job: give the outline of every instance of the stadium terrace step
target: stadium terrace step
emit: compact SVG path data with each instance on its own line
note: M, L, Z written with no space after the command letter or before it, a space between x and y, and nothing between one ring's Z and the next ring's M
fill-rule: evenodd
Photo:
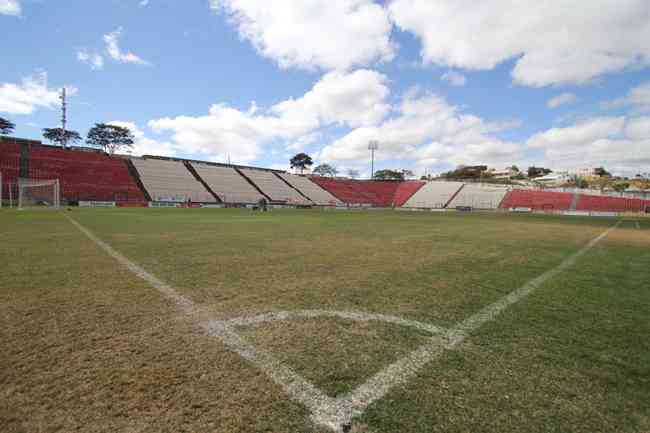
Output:
M88 151L41 145L31 145L29 149L29 179L60 179L62 199L70 201L90 201L145 202L145 196L133 178L124 159L112 156L93 150Z
M517 189L509 192L501 203L501 208L507 209L514 208L530 208L534 210L570 210L573 194L560 192L551 192L536 190L529 190Z
M136 168L143 183L146 189L149 193L153 201L168 202L177 202L181 203L190 200L194 202L205 203L216 203L217 199L192 175L182 161L153 158L131 158L132 162Z
M265 195L269 197L272 202L277 202L300 205L310 205L313 203L281 179L275 175L274 171L242 168L238 170L258 187Z
M448 208L465 207L470 207L476 209L498 209L508 191L506 187L475 184L465 184L454 197L449 201Z
M411 197L414 194L421 188L426 184L422 181L405 181L400 184L396 192L393 200L395 207L400 207L404 205Z
M460 182L448 182L435 181L431 182L428 182L423 186L404 203L403 207L414 208L436 208L440 209L446 207L449 202L454 198L456 194L460 191L464 184Z
M304 176L296 175L285 173L277 173L277 175L290 184L317 205L323 206L327 206L331 205L338 206L342 205L343 203L330 193L308 178Z
M235 204L254 204L264 197L252 184L235 169L232 167L192 162L191 165L196 172L224 203Z
M389 207L393 205L393 201L396 191L400 184L400 181L373 181L347 180L327 178L314 176L311 180L345 203L351 204L368 205L376 207Z

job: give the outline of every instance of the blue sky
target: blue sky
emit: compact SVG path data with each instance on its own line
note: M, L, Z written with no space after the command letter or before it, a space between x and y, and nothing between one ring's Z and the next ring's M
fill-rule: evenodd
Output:
M380 140L377 168L410 168L418 174L443 171L461 164L485 163L493 167L544 165L560 171L602 165L624 175L650 171L650 3L643 0L557 1L542 7L536 1L486 0L479 3L467 0L288 0L281 2L233 0L110 0L106 1L0 0L0 27L3 58L0 73L0 115L17 123L16 136L39 139L41 128L59 125L57 90L64 85L71 89L69 127L84 134L94 122L118 122L132 128L138 140L134 154L160 154L254 165L285 168L290 157L300 150L311 154L317 162L329 162L343 171L354 169L369 175L367 140Z

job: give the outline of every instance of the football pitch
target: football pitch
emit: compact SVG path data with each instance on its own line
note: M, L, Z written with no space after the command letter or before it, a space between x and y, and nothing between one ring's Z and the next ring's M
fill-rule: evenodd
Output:
M492 213L278 210L264 213L235 209L75 209L61 212L0 210L0 432L375 432L650 432L650 218L598 218Z

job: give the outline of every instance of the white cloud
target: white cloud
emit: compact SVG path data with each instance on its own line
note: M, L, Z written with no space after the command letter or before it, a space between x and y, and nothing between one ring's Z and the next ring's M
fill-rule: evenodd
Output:
M55 108L59 103L59 93L57 89L52 89L48 88L48 78L46 72L40 72L23 78L20 84L6 83L0 84L0 112L15 114L31 114L38 108Z
M148 125L156 132L171 131L176 144L187 153L211 155L222 160L229 155L237 162L250 162L259 155L261 145L279 141L295 149L314 140L314 131L326 125L346 125L351 126L372 125L381 121L390 108L385 102L389 92L385 85L386 77L374 71L358 70L350 73L332 72L325 75L304 95L297 99L290 99L279 103L262 113L254 102L246 112L221 104L215 104L210 109L208 115L196 117L182 116L152 120Z
M434 166L447 166L451 164L487 163L495 161L510 160L520 157L521 148L520 144L499 140L492 134L513 125L487 122L478 117L460 112L457 107L450 105L442 98L435 95L410 92L405 96L397 110L398 115L376 126L359 127L324 148L319 158L327 162L349 162L363 160L368 157L367 143L371 140L380 140L379 150L376 154L377 160L415 160L419 165Z
M244 39L249 40L260 54L276 61L282 68L295 67L302 68L345 69L355 66L366 65L375 61L384 61L393 60L395 48L390 40L392 26L385 9L371 0L288 0L276 2L267 1L227 0L210 0L211 9L224 12L238 29L240 36Z
M164 141L159 141L146 137L144 132L133 122L125 121L111 121L107 124L128 128L134 136L135 140L134 146L129 153L135 156L149 155L166 156L174 156L178 155L179 151L172 143ZM124 153L125 149L119 152Z
M441 76L441 80L449 82L452 86L464 86L466 83L466 77L462 74L457 71L449 70Z
M114 60L121 63L127 63L143 65L148 65L150 63L131 52L122 52L119 45L119 39L122 37L123 29L124 28L120 27L116 30L108 34L104 35L103 39L106 45L106 50L109 56Z
M139 3L139 7L145 8L144 7L148 6L149 2L149 0L141 0Z
M290 122L297 123L313 122L314 123L346 125L352 127L375 124L379 122L388 114L390 107L385 101L389 93L386 76L370 70L361 69L350 73L345 73L336 71L325 74L320 81L315 84L312 89L299 99L290 99L275 105L272 109L274 113Z
M592 166L604 166L615 173L634 175L640 167L650 165L650 117L636 117L628 118L620 116L592 118L564 128L555 128L536 134L527 141L528 146L544 151L544 164L559 169L571 169Z
M21 15L21 6L19 0L0 0L0 14L6 15L17 16Z
M627 122L625 130L625 134L629 139L637 140L650 139L650 117L640 117L638 118L634 118Z
M646 112L650 111L650 82L647 82L631 89L626 96L610 101L605 102L601 104L602 108L607 109L614 109L627 107L631 107L635 110L642 112Z
M528 146L535 148L555 149L560 148L574 150L578 147L585 145L599 139L616 135L622 132L625 122L625 117L601 117L597 118L593 118L571 126L562 128L553 128L541 133L536 134L527 141Z
M550 109L554 109L562 105L571 104L577 101L577 96L572 93L563 93L552 98L547 101L547 107Z
M392 19L403 30L412 32L421 39L423 62L468 69L490 69L509 59L517 59L512 73L515 83L538 87L555 84L572 83L586 83L607 73L620 71L626 67L647 66L650 62L650 27L648 23L650 4L645 0L592 0L578 4L573 0L556 0L549 2L534 0L486 0L478 2L474 0L393 0L388 7Z
M89 65L92 70L102 70L104 66L104 60L103 56L95 53L91 53L83 49L78 51L77 52L77 60L85 64Z

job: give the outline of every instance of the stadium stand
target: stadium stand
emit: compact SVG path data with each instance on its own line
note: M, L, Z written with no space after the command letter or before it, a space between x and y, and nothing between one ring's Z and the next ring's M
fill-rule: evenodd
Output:
M342 180L315 176L310 179L328 191L340 200L349 204L366 205L376 207L388 207L392 206L395 193L400 184L398 181L372 181Z
M306 177L302 176L285 173L279 173L277 174L317 205L322 206L334 205L339 206L343 204L341 201L317 184L313 182Z
M397 189L393 200L395 207L400 207L404 205L410 198L414 194L421 188L426 184L422 181L405 181L400 184Z
M247 169L242 169L238 170L249 179L267 196L274 202L280 202L301 205L310 205L313 203L306 198L276 175L274 172L265 170Z
M2 186L1 197L6 201L10 196L10 186L16 183L19 176L21 159L21 145L17 143L11 142L0 141L0 173L2 177ZM11 189L11 196L15 196L15 190Z
M581 211L606 212L644 212L646 208L650 206L650 201L639 199L631 199L619 197L592 195L586 195L580 194L576 206L576 210Z
M199 163L191 163L191 165L197 173L224 203L239 204L250 204L257 203L263 196L243 177L232 167L219 166Z
M459 182L443 182L436 181L432 182L428 182L423 186L404 203L403 207L414 208L444 208L460 190L463 186L463 183Z
M448 204L448 208L463 207L471 207L477 209L498 209L500 204L508 192L507 188L493 185L489 186L472 184L465 184L465 185L452 200Z
M194 202L209 203L214 203L218 201L193 175L181 161L169 160L153 158L130 158L137 171L143 184L153 201L162 202L185 202L189 200Z
M94 150L64 149L59 147L42 145L30 145L29 150L29 160L28 177L32 179L58 179L60 183L62 199L69 202L80 201L114 201L120 203L141 203L145 202L145 196L130 174L126 161L119 157L109 156L102 152Z
M503 200L500 207L505 209L516 208L530 208L534 210L570 210L573 197L573 193L551 192L535 190L529 190L517 189L509 192Z

